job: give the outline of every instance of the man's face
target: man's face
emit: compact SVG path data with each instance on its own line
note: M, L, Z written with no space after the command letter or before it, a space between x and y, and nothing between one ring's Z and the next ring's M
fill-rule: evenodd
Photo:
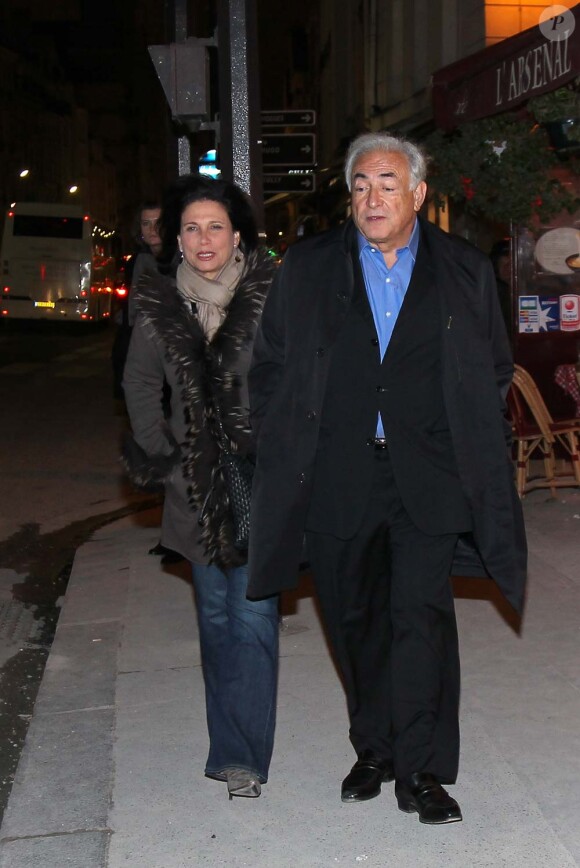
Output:
M511 283L511 257L509 253L507 253L499 258L497 266L497 271L498 277L506 283Z
M408 159L402 153L374 150L360 156L353 166L351 198L353 219L357 227L367 240L384 253L393 252L398 248L404 247L408 242L414 225L416 213L423 203L426 193L426 183L421 181L415 190L410 190L410 177Z
M155 208L153 209L145 209L141 212L140 221L141 234L144 242L150 248L152 253L156 255L160 252L162 244L158 230L159 220L161 213L161 208Z

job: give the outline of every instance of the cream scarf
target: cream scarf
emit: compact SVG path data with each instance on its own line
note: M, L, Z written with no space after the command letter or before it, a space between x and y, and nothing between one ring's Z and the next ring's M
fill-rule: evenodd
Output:
M177 288L183 297L196 304L197 314L200 325L210 343L225 319L227 308L233 297L245 267L244 257L240 250L236 249L221 271L216 279L209 279L189 264L184 258L177 268L176 277Z

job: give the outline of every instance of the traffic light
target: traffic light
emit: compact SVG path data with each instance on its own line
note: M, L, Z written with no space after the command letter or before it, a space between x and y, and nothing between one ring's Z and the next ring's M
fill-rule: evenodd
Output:
M172 116L175 120L186 121L192 119L206 121L210 118L209 63L207 41L190 38L184 42L149 46L149 52L170 107Z

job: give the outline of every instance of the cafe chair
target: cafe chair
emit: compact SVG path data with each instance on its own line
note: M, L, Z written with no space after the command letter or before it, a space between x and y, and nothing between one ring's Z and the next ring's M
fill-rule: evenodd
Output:
M549 488L553 497L556 497L555 473L554 438L549 430L542 430L538 424L516 385L512 382L507 395L508 414L512 427L512 436L516 449L516 484L519 497L523 498L528 491L538 487ZM532 474L532 460L543 462L543 475L536 471Z
M514 377L508 398L508 408L510 413L515 441L517 445L517 465L516 482L520 497L533 488L549 488L552 496L556 496L555 489L559 487L580 486L580 418L561 420L554 420L551 415L532 376L521 366L515 365ZM571 463L571 474L568 470L558 471L555 451L559 447ZM530 464L531 460L538 457L538 452L543 461L544 475L532 476Z

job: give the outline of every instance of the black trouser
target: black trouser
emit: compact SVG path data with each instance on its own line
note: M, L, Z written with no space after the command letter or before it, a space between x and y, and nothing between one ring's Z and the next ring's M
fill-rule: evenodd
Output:
M429 537L416 528L405 510L397 491L387 450L377 452L372 492L361 527L352 539L342 540L327 534L307 533L307 547L313 575L328 633L343 678L350 720L350 738L358 755L367 749L383 759L393 758L397 779L419 771L432 772L442 783L456 780L459 750L458 706L460 677L457 632L452 591L449 577L457 533Z

